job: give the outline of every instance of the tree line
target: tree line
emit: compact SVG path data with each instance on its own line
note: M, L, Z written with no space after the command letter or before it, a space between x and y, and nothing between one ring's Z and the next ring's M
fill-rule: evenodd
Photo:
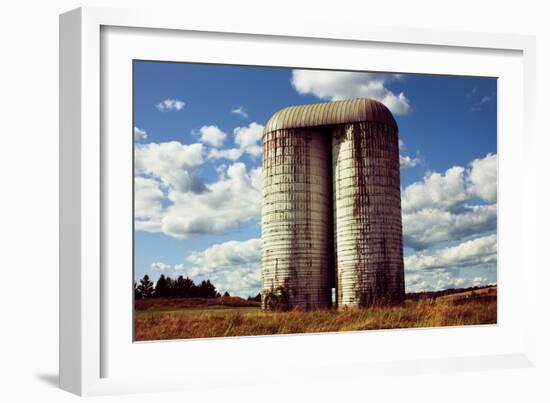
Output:
M146 273L143 278L139 280L139 284L134 283L134 297L137 301L138 299L161 298L184 298L199 297L208 298L221 297L215 286L208 280L204 280L196 285L193 280L187 277L180 276L175 279L161 275L154 284ZM230 296L228 292L225 292L224 296Z

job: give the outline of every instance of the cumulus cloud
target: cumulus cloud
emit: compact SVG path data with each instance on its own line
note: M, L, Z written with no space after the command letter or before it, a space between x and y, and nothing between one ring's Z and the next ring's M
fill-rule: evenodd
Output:
M171 203L165 210L162 220L162 232L179 239L183 239L193 236L204 234L222 233L228 229L236 227L241 224L259 219L261 208L261 184L262 180L260 167L248 171L244 163L236 163L227 167L225 175L216 182L205 185L207 190L199 194L187 192L172 191L168 193L168 199Z
M230 160L237 159L245 153L252 156L261 156L261 148L258 144L264 127L253 122L248 126L235 128L234 137L237 153L233 156L231 150L219 150L209 146L221 146L226 134L214 126L204 126L200 132L200 141L206 143L182 144L176 141L160 143L136 144L135 151L135 229L150 232L160 232L178 239L183 239L202 234L219 234L245 223L259 219L261 204L261 167L248 170L244 163L222 164L215 168L218 174L217 180L207 184L199 174L208 150L227 153Z
M483 277L477 276L479 277L474 277L471 282L472 284L472 286L480 286L489 284L489 280L487 277ZM492 284L496 284L493 279Z
M481 269L487 275L473 277L467 273L463 275L457 272L441 270L428 273L421 273L405 274L405 287L407 292L434 291L456 288L465 288L469 287L496 284L496 270L492 269L485 269Z
M177 111L181 110L185 106L185 102L181 100L174 98L168 98L156 104L156 108L160 111L162 112L171 111Z
M151 270L156 271L164 271L166 270L171 269L172 265L161 262L155 262L151 264Z
M486 233L496 229L497 214L496 195L496 155L488 154L485 158L475 160L466 168L457 166L450 168L444 173L430 172L425 175L422 181L413 183L402 190L402 203L404 239L405 245L416 250L424 249L437 243L456 240L461 240L474 235ZM476 198L481 198L487 204L472 204Z
M417 150L417 155L418 156L414 157L403 155L401 155L401 152L405 151L407 147L403 140L399 138L398 142L400 155L399 154L400 168L403 169L412 168L418 165L422 162L422 160L419 156L418 157L419 153Z
M484 158L476 159L470 163L468 169L458 166L451 167L445 173L429 172L425 175L422 181L411 184L402 191L402 207L404 212L416 211L427 208L452 209L464 203L471 198L478 197L488 202L496 202L497 180L497 154L487 154Z
M230 148L228 149L211 149L208 155L209 160L210 159L228 159L234 161L238 160L243 154L243 150L242 150L238 148Z
M210 126L202 126L199 131L200 135L200 141L203 143L217 148L222 146L227 136L228 135L216 126L212 125Z
M146 131L141 129L137 127L134 127L134 141L137 142L143 140L147 138L147 134Z
M264 127L263 125L260 125L253 121L248 127L238 127L234 129L235 143L246 153L252 156L256 157L261 155L262 149L258 143L262 138Z
M443 174L435 172L431 172L424 176L422 181L413 183L402 190L402 208L404 213L430 208L445 209L449 209L465 202L468 198L465 180L465 168L456 166L449 169Z
M406 292L433 291L437 291L452 288L464 288L469 286L466 278L458 277L451 272L443 271L433 272L428 274L422 273L415 273L413 274L405 273L405 284Z
M193 252L186 258L191 267L185 273L196 281L201 281L204 279L210 279L216 286L221 293L227 291L233 295L239 295L244 297L256 295L259 291L260 287L261 253L261 239L252 239L245 241L231 241L213 245L204 250Z
M243 106L242 105L237 108L232 109L230 113L235 114L244 118L248 118L249 115L248 114Z
M202 144L198 143L187 145L182 144L176 141L158 143L138 144L135 149L135 166L136 174L141 175L148 175L157 179L165 186L183 192L189 191L199 193L205 190L205 186L203 182L196 172L197 168L202 165L204 161L203 157L204 149Z
M405 257L405 280L407 292L413 292L429 290L440 290L450 288L459 288L492 284L496 284L497 243L496 234L481 237L466 241L456 246L448 247L428 253L423 253Z
M160 188L158 180L136 176L134 180L134 210L135 226L136 230L140 230L152 232L160 231L161 227L161 219L163 212L162 200L164 199L164 195Z
M238 127L233 130L233 140L236 147L225 149L211 149L208 155L208 158L213 159L219 159L223 158L235 161L242 157L245 153L253 157L257 157L261 155L262 151L261 145L259 144L262 138L264 126L252 121L249 126L242 127Z
M336 101L341 100L357 98L372 98L381 102L389 108L394 113L400 115L407 114L411 109L409 101L403 92L397 94L388 89L385 85L387 83L400 78L400 76L395 74L331 71L313 70L293 70L291 81L292 85L299 94L311 94L321 99Z
M467 241L456 246L443 248L432 253L421 253L409 256L404 259L405 265L407 271L415 271L439 269L443 268L458 267L475 266L480 264L493 263L497 261L497 238L495 234L482 237Z
M152 143L136 149L135 208L135 225L137 230L160 232L178 239L183 239L202 234L218 234L247 222L259 220L261 208L261 167L248 170L244 163L235 163L228 166L224 165L218 167L219 180L211 183L203 183L194 172L202 162L200 144L187 146L176 143Z
M400 168L402 169L411 168L416 166L421 163L421 159L419 157L415 157L405 156L400 155L399 158L400 164Z
M469 176L469 185L472 193L487 201L496 201L497 195L497 155L493 154L488 154L485 158L473 160L470 165L471 168Z
M496 229L497 217L497 205L466 206L462 211L454 212L438 209L425 209L409 213L403 213L402 217L403 221L403 235L405 246L418 250L424 249L439 243L464 239L473 235L486 233Z

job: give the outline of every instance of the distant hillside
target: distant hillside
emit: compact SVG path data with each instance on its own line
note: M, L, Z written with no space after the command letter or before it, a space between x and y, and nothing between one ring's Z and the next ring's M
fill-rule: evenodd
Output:
M477 296L496 296L497 290L497 285L488 285L486 286L479 286L464 288L449 289L438 291L425 291L413 293L406 293L406 299L416 301L422 299L430 299L446 297L466 297L474 294Z

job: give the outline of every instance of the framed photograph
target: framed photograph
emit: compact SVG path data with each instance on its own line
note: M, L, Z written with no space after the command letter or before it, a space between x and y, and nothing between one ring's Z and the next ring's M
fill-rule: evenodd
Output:
M61 204L60 323L60 384L65 390L86 395L284 382L299 374L304 379L344 379L350 375L390 374L525 367L534 363L534 295L527 279L536 275L531 235L534 231L534 162L527 158L533 146L534 39L526 36L392 29L311 22L281 26L264 21L206 21L159 12L86 8L64 13L60 19L60 159ZM232 367L211 366L222 356Z

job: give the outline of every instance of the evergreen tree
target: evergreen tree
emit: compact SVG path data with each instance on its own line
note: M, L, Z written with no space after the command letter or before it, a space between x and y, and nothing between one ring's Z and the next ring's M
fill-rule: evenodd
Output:
M169 298L174 297L175 295L175 281L173 280L168 276L167 278L166 276L166 289L165 296Z
M150 298L152 297L154 292L153 288L153 284L150 280L148 275L144 275L144 277L140 280L140 284L137 288L137 290L142 298L145 299Z
M164 274L161 274L161 275L157 281L155 286L155 290L154 295L157 298L164 298L168 297L168 289L169 291L167 279L165 278Z
M134 282L134 300L137 300L142 299L142 296L139 290L136 282Z
M203 280L200 284L198 288L198 293L200 297L215 297L219 295L216 289L212 283L208 280Z
M196 285L189 277L178 276L177 279L173 279L162 274L154 284L146 274L139 282L139 286L134 282L134 299L147 299L152 297L159 298L184 298L199 297L206 298L221 297L221 295L217 290L210 280L203 280L200 284ZM225 297L230 297L230 293L226 291L223 295Z
M197 287L193 281L188 277L184 278L182 278L180 291L180 295L185 298L198 296L197 295Z

